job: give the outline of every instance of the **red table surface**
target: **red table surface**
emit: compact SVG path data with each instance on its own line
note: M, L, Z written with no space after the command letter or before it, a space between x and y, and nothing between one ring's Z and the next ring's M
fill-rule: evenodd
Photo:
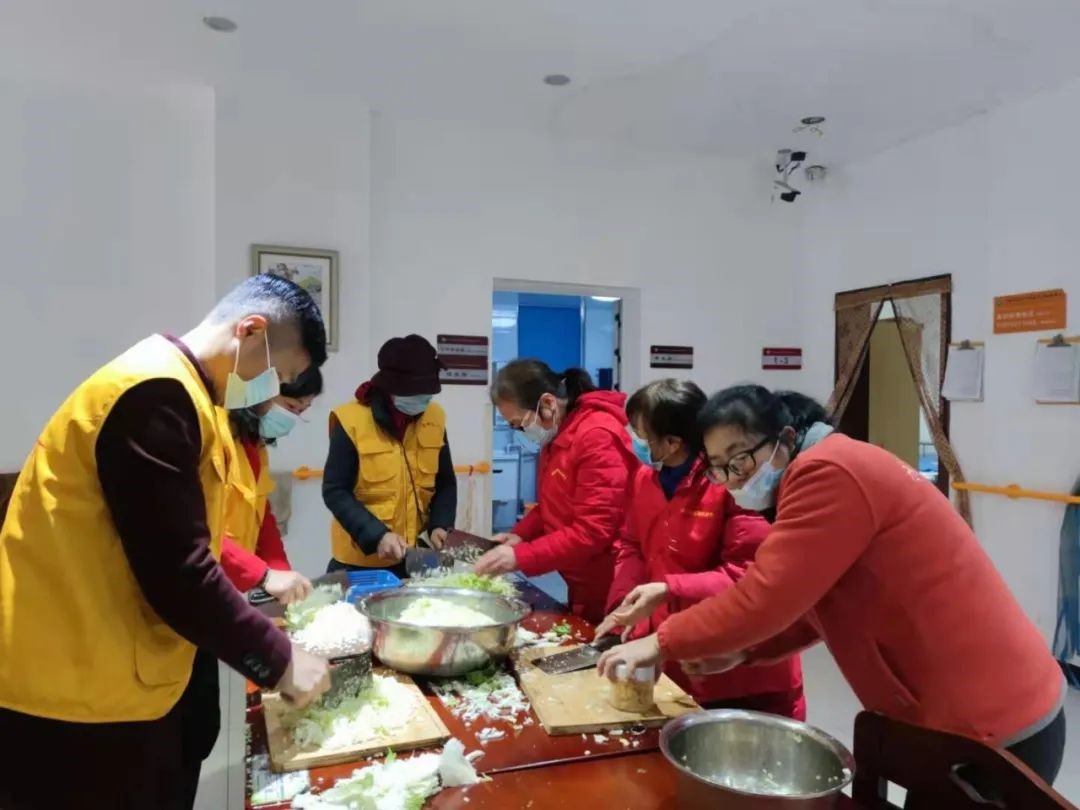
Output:
M425 678L415 679L452 736L462 741L467 751L483 750L484 755L476 764L479 772L493 776L493 781L463 789L444 790L427 805L439 809L585 807L593 800L596 807L655 808L676 808L676 774L658 751L659 730L654 728L639 734L625 734L632 747L623 746L617 735L598 743L594 735L549 736L543 729L532 710L528 714L534 723L515 732L508 723L479 720L467 727L434 696ZM566 612L566 608L530 584L521 584L522 598L534 608L521 626L541 634L562 621L570 625L575 641L591 640L593 628L587 622ZM256 690L250 687L247 723L250 730L250 755L267 754L265 725ZM309 773L312 786L325 789L373 760L361 759L350 763L313 769ZM481 745L475 734L490 726L507 732L505 737ZM263 805L259 810L276 810L288 805ZM849 802L840 808L856 807Z

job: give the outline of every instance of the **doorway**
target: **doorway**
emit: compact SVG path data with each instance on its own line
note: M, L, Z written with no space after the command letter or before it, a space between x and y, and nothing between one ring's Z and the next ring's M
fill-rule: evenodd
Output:
M932 374L938 379L930 389L935 392L944 436L948 436L948 402L940 397L940 380L943 373L943 360L931 364L940 368L926 368L926 357L940 357L932 352L936 344L942 348L947 345L951 324L951 287L938 290L940 317L936 322L930 319L925 322L904 315L903 311L912 312L908 299L902 298L895 308L889 295L903 295L905 285L911 285L917 293L923 285L947 276L881 287L880 298L874 290L843 292L836 297L861 296L871 303L873 320L865 347L865 358L852 384L850 398L837 427L848 436L880 446L894 454L947 494L949 483L948 469L940 462L931 427L921 403L908 356L908 351L925 361L921 370L924 380ZM926 323L936 323L931 335L926 335ZM840 335L837 331L838 377L839 369ZM895 311L903 305L902 313Z
M622 315L622 298L617 295L581 295L497 289L492 297L492 377L511 360L521 357L540 359L558 372L571 367L585 368L599 389L620 391ZM492 532L508 531L536 503L538 447L512 428L493 407L492 436Z

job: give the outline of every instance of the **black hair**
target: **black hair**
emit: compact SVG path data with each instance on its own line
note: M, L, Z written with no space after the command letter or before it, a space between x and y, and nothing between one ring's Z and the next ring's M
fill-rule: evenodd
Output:
M573 410L580 395L597 390L588 372L579 368L570 368L557 375L545 362L535 359L517 359L510 362L498 372L492 385L490 394L493 402L509 401L526 410L535 410L543 394L551 394L567 401L567 411Z
M325 326L321 312L311 295L300 286L286 279L269 274L263 273L248 278L220 300L206 319L218 323L257 314L267 318L272 335L281 333L283 328L299 330L302 347L309 354L312 366L319 367L326 361L327 355Z
M732 426L740 428L745 434L773 439L778 438L785 427L792 427L798 435L794 447L798 449L807 430L817 422L829 423L829 419L825 409L815 400L797 392L785 391L772 392L763 386L749 384L730 387L711 396L700 413L698 423L703 435L711 429L721 426Z
M702 446L702 433L698 421L698 416L706 401L706 396L699 386L689 380L663 379L652 382L636 391L627 401L626 412L631 425L640 418L655 438L674 436L679 437L691 452L697 452Z
M253 408L231 410L228 412L231 425L236 438L246 443L255 445L272 444L273 442L262 437L260 430L260 418Z
M295 399L301 399L305 397L317 397L323 392L323 379L320 369L312 364L291 383L282 383L280 389L280 395Z

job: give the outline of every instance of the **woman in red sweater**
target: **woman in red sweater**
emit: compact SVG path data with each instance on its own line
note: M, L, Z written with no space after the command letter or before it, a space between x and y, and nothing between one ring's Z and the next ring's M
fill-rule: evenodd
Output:
M667 379L650 383L630 397L625 410L639 442L645 444L650 466L641 465L632 479L624 527L617 542L615 576L608 605L619 605L596 630L599 637L618 627L625 628L624 638L640 638L651 634L670 616L730 587L744 575L770 526L762 516L738 508L726 488L713 486L705 475L698 415L707 398L693 382ZM689 675L672 661L664 671L703 706L759 710L804 720L806 708L799 657L793 656L783 661L763 667L739 667L718 675Z
M784 658L823 640L865 708L904 722L967 736L1011 751L1050 783L1060 768L1065 740L1065 680L1043 637L1022 610L969 527L932 483L886 450L833 433L820 406L799 394L774 394L758 386L738 386L711 397L700 418L711 479L727 485L739 506L759 510L776 507L776 520L743 579L723 592L667 619L655 634L608 651L600 662L599 673L610 676L616 663L690 662L690 671L718 671L737 663L760 663Z
M538 504L514 528L512 533L495 537L504 544L486 553L475 565L475 571L491 575L519 570L532 577L556 570L566 581L571 610L594 624L602 621L614 569L614 544L624 513L627 487L631 474L640 464L632 447L624 408L625 394L596 390L587 372L574 368L557 375L544 362L519 358L499 371L492 388L492 399L505 420L542 446L538 468Z

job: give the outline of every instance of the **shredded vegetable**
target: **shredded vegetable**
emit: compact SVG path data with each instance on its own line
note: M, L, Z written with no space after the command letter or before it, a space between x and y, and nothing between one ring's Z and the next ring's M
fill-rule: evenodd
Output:
M398 621L419 626L434 627L480 627L493 625L499 623L487 614L473 608L444 599L421 597L411 602L397 617Z
M287 629L294 632L304 627L313 620L317 611L321 608L341 600L344 594L342 588L338 585L331 584L319 586L305 599L300 602L291 604L286 607L285 616Z
M337 696L331 706L322 700L283 717L283 723L297 746L305 750L334 750L365 743L389 735L409 722L417 711L416 693L393 677L374 674L370 685L356 694Z
M483 575L468 571L449 572L433 569L432 572L419 577L413 576L406 584L410 586L417 586L455 588L494 593L509 597L517 597L520 593L510 579L500 576Z
M323 605L309 612L304 626L290 632L291 639L311 653L331 658L357 654L370 648L372 632L369 621L350 602L339 601Z
M291 806L297 810L421 810L428 797L437 794L442 788L474 784L480 781L471 762L479 753L465 755L462 743L455 739L450 739L441 754L427 753L401 760L391 753L382 761L354 771L350 777L337 781L333 787L319 794L304 794L295 798Z
M518 729L533 722L529 716L530 704L511 675L499 666L492 665L469 673L463 678L431 683L433 691L450 711L468 725L480 719L508 722Z

